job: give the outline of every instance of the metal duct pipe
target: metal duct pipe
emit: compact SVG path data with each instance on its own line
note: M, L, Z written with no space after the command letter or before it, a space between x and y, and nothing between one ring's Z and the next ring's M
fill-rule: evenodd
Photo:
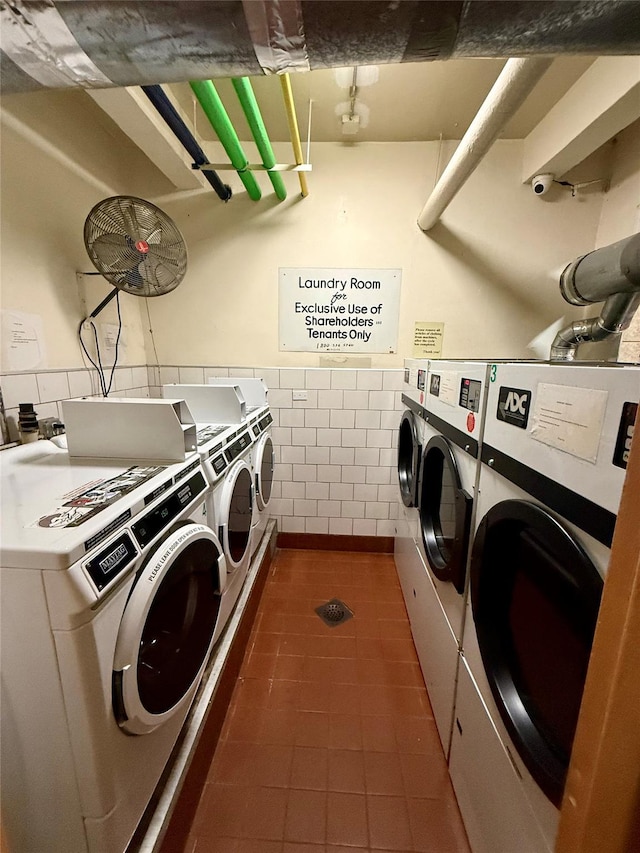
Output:
M252 86L248 78L233 78L232 84L237 94L257 147L278 199L283 200L288 196L280 173L268 171L276 165L276 160Z
M193 82L189 84L217 135L252 200L257 201L261 199L261 190L253 174L248 169L249 164L236 133L214 85L211 81Z
M196 165L208 165L209 161L203 150L197 142L165 93L159 85L142 87L143 91L177 138L193 159ZM223 183L214 170L202 170L203 175L221 199L226 202L231 198L232 194L231 188Z
M628 327L640 303L640 232L618 242L596 250L578 258L566 267L560 277L560 290L566 301L574 305L585 305L605 301L602 310L598 317L573 322L558 333L551 346L551 360L573 361L580 343L602 340L613 335L619 335Z
M519 59L515 58L508 61L473 120L432 192L418 218L418 226L426 232L434 226L448 205L469 177L478 166L508 120L513 116L553 61L551 58L537 58Z
M604 55L634 55L640 52L640 4L621 0L564 0L560 3L549 0L405 0L397 3L386 0L229 0L164 0L160 3L149 0L75 0L16 0L0 3L0 77L3 93L43 88L147 85L224 77L237 77L321 68L446 59L469 56L497 57L569 54Z

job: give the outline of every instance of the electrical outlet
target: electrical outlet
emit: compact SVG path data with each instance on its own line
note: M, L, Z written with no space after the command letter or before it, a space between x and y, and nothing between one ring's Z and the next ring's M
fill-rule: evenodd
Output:
M307 391L293 391L292 396L292 401L307 401L308 398Z

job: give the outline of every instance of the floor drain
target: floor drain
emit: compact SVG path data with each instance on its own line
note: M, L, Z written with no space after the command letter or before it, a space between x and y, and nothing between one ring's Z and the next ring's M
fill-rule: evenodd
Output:
M330 627L334 627L343 623L353 617L353 613L344 602L334 598L326 603L316 608L315 611L325 624Z

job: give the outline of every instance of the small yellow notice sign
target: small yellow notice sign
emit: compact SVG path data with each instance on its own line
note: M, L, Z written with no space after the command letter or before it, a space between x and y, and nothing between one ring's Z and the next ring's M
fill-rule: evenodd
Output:
M430 357L441 357L444 328L444 323L416 322L414 329L413 358Z

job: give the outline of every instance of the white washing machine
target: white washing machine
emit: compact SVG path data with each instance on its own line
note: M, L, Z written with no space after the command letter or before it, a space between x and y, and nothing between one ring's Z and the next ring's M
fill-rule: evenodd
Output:
M252 555L252 538L255 496L252 469L244 454L251 441L247 427L243 426L223 435L222 439L209 445L209 454L203 462L207 477L212 486L208 499L210 512L217 522L216 530L225 555L227 571L227 586L223 617L227 617L237 600L247 575Z
M198 450L210 488L207 501L211 523L219 538L226 559L227 581L221 616L226 620L234 607L247 574L252 554L255 496L254 479L250 455L253 438L246 415L246 402L240 387L228 380L224 385L190 385L172 384L163 386L162 394L169 398L178 397L184 399L196 422Z
M417 650L444 753L448 755L452 730L457 665L465 612L467 563L477 483L487 383L487 363L438 360L430 360L423 411L422 448L418 487L419 527L418 547L427 577L415 592L417 608L422 625Z
M251 540L251 549L252 555L257 550L271 514L270 505L275 459L271 430L273 419L268 406L268 388L262 378L228 376L208 378L208 383L215 386L236 385L240 388L246 402L246 416L252 442L246 457L251 467L254 486L255 498Z
M253 470L257 518L252 535L252 554L256 550L266 529L271 513L270 505L272 492L275 463L275 454L271 430L273 419L270 411L261 412L250 418L249 427L253 435L254 441L251 451L251 458Z
M482 451L476 526L469 567L470 581L450 759L450 772L473 853L545 853L554 849L560 805L622 487L640 389L640 367L567 364L490 364L489 389Z
M120 461L71 459L66 451L46 440L2 453L2 538L0 550L2 702L2 823L11 853L82 853L123 853L156 787L178 737L216 639L224 624L219 615L225 583L225 561L219 541L206 522L206 479L196 453L177 464L139 466Z

